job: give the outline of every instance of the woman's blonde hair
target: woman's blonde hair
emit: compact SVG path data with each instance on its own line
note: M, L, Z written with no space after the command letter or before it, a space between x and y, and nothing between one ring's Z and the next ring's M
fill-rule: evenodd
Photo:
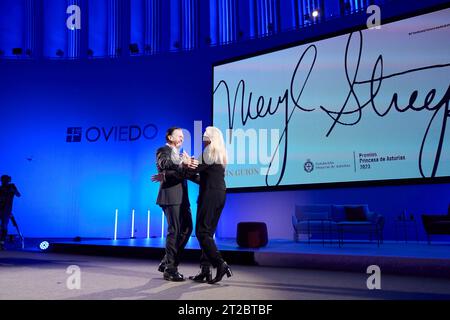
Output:
M206 164L221 164L225 167L227 163L227 154L224 140L222 132L218 128L211 126L206 128L203 137L209 139L210 143L205 149L203 153L203 159Z

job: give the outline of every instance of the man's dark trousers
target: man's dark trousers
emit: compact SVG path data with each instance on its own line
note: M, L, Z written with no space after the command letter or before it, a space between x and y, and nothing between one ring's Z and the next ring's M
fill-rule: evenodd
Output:
M180 258L192 232L193 227L192 223L191 212L189 204L182 204L180 205L172 205L162 206L168 225L168 232L166 236L166 254L163 261L168 271L176 271L180 261Z

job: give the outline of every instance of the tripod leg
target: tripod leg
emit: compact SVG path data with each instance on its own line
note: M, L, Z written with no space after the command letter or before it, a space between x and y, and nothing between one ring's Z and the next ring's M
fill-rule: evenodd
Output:
M15 218L12 214L10 218L12 223L16 229L21 240L22 246L22 250L24 247L24 239L20 231L19 227Z

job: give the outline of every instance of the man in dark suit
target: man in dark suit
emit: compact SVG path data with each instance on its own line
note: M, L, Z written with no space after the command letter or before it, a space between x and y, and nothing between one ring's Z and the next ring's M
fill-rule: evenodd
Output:
M187 170L197 168L198 161L190 157L185 153L180 156L180 151L184 138L182 129L177 127L172 127L167 130L166 135L166 145L157 150L157 169L159 174L164 174L166 170L175 173L166 176L161 182L157 199L157 204L162 207L168 224L168 232L166 238L166 252L164 257L158 268L159 271L164 272L164 279L171 281L184 281L183 275L178 272L178 266L181 255L188 241L193 229L191 212L186 179L192 178L194 175Z

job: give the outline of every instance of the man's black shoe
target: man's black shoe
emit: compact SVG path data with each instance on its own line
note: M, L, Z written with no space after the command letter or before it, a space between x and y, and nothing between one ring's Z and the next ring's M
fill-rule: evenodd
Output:
M178 282L183 281L185 280L182 274L181 274L177 271L169 271L165 270L163 275L165 280Z

